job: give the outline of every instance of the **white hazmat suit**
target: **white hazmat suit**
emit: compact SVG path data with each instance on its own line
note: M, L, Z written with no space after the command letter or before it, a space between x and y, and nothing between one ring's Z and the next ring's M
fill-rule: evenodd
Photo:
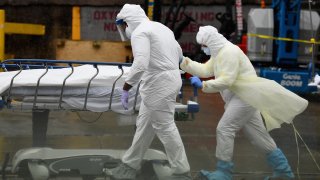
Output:
M250 61L240 48L228 41L212 26L205 26L200 28L196 38L198 43L209 47L211 54L211 58L206 63L202 64L185 57L180 65L181 69L193 75L205 78L215 76L215 79L202 82L202 91L208 93L215 93L219 91L225 103L225 111L217 127L217 140L216 155L217 159L227 162L231 162L233 154L234 140L236 134L241 128L248 139L263 151L269 153L277 149L276 144L267 131L279 127L284 122L291 123L294 117L306 109L308 102L304 99L289 91L273 81L258 77ZM262 115L266 124L266 129L261 116ZM229 163L230 167L234 166Z
M146 151L149 147L155 135L159 138L165 148L168 160L171 166L172 174L182 174L190 172L190 168L182 141L174 120L174 114L176 98L181 87L182 83L179 67L179 57L182 58L182 51L180 46L176 40L172 31L161 23L150 21L147 17L142 9L139 5L134 5L126 4L118 14L116 19L123 19L128 25L126 34L131 34L131 42L134 59L131 69L126 79L126 83L133 86L141 81L140 90L142 101L136 125L137 127L131 147L127 150L122 159L123 163L137 170L140 169L141 161Z

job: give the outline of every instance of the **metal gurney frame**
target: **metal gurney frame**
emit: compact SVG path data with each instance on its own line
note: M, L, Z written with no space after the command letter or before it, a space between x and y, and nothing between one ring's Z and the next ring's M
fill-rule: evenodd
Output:
M92 80L97 76L99 72L98 65L116 66L121 70L121 75L117 77L112 86L109 104L109 111L111 108L112 100L115 86L117 82L123 74L123 66L131 66L131 64L125 63L92 62L74 61L48 60L34 59L10 59L1 63L1 66L6 72L9 67L19 67L20 70L15 74L11 80L9 88L6 95L2 95L2 106L8 108L14 108L16 102L11 101L12 96L11 91L14 85L14 80L24 69L37 68L45 69L44 72L37 81L34 98L32 106L29 107L33 114L32 118L33 128L33 147L43 147L46 143L46 134L48 123L48 119L50 110L75 110L82 111L87 110L88 95ZM62 104L62 100L64 95L64 91L67 79L73 74L75 64L83 65L86 64L90 64L96 69L96 73L92 76L87 84L84 105L83 103L83 108L79 109L65 108ZM58 106L48 106L37 102L38 98L38 90L41 84L41 79L48 73L48 69L63 68L71 68L70 74L63 80ZM105 152L107 150L56 150L48 148L31 148L33 149L20 150L15 156L13 164L13 171L17 171L18 165L23 161L27 159L42 159L41 154L55 154L55 156L50 156L50 158L66 158L72 156L76 151L77 156L83 157L87 155L93 156L95 153L105 158L108 154L113 157L119 156L122 152L116 151ZM178 112L195 113L199 111L199 106L196 102L188 101L188 105L178 104L176 106L176 111ZM165 155L161 152L154 150L149 150L145 158L148 160L153 159L162 160L166 160ZM29 169L30 170L34 169L37 173L41 168L38 163L33 164L28 163ZM136 110L136 105L139 87L137 87L134 104L134 110ZM58 66L55 64L65 64L68 66ZM182 93L178 96L182 99ZM194 95L196 96L196 90ZM52 162L52 159L48 160ZM31 175L36 177L37 175ZM112 161L113 165L114 161Z

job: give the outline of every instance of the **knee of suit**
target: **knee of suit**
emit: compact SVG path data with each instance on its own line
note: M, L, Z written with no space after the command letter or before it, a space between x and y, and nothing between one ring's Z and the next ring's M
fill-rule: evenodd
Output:
M218 125L216 129L216 132L218 136L228 136L235 137L235 133L237 132L235 132L230 128L227 127L229 126L220 126Z
M158 132L163 133L169 133L175 131L177 128L174 122L158 123L160 122L152 122L152 126L157 134Z

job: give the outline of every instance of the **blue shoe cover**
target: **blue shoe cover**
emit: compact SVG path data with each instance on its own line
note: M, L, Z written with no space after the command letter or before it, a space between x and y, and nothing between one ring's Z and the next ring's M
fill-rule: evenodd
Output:
M207 180L232 180L232 175L233 163L231 162L227 162L218 160L220 161L217 162L217 166L215 171L211 172L205 170L201 170L200 173L199 172L201 178Z
M285 175L271 175L273 176L268 176L263 179L266 180L279 179L284 180L293 180L294 179L294 175L291 177L289 177Z
M270 177L266 177L265 180L267 180L271 178L277 178L290 179L294 179L294 175L288 163L287 159L280 149L277 148L277 149L273 151L267 156L267 160L268 164L272 167L273 171L273 175Z
M224 173L224 172L218 170L211 172L205 170L201 170L200 172L200 176L202 179L209 180L232 180L232 178L230 174L229 175Z

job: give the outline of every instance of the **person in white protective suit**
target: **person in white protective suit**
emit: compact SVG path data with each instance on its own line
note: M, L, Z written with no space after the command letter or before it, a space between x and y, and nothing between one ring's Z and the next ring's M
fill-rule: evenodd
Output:
M308 101L287 90L272 80L268 80L257 76L253 66L250 61L240 48L227 40L212 26L204 26L200 27L196 37L197 43L201 44L204 52L212 57L207 62L203 64L193 61L189 57L184 57L180 65L181 69L193 75L191 78L191 84L199 88L206 93L215 93L219 91L225 103L225 111L219 122L216 130L217 136L216 157L217 159L216 170L212 172L201 170L199 175L210 180L227 180L232 179L232 173L234 164L232 163L235 136L239 130L243 130L244 134L249 140L266 154L268 164L273 168L273 173L272 177L280 177L289 179L293 179L294 175L285 156L277 146L268 132L275 128L279 128L282 123L291 123L296 115L304 111L308 105ZM216 78L202 82L197 76L205 78L214 76ZM265 119L266 128L263 122L262 117Z
M175 39L173 32L163 24L149 20L142 8L138 5L125 4L121 10L117 15L117 21L126 23L125 32L125 36L131 40L132 49L134 58L132 66L123 86L123 91L121 100L125 109L128 105L128 92L132 86L136 85L141 81L140 87L139 91L142 99L136 124L136 130L131 147L125 153L122 158L122 164L116 168L107 170L107 174L113 178L118 179L134 179L138 170L141 168L141 162L144 155L156 134L164 146L170 166L171 176L165 179L191 179L190 168L182 141L174 120L174 115L176 98L180 90L182 83L179 67L179 60L183 58L181 47Z

